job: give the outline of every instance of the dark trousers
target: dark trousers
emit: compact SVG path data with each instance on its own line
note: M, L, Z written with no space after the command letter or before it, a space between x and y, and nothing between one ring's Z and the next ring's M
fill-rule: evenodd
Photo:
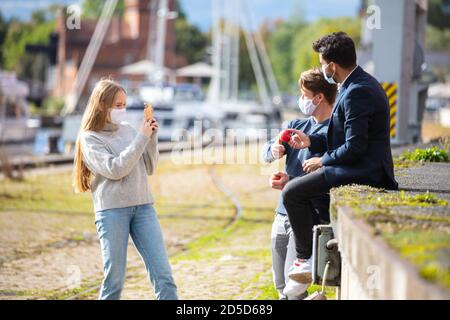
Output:
M288 182L282 191L283 203L286 209L293 232L295 236L296 250L297 258L304 259L309 259L312 254L313 228L316 219L314 218L317 213L314 208L311 200L328 194L331 187L325 178L323 168L311 173L301 177L295 178Z

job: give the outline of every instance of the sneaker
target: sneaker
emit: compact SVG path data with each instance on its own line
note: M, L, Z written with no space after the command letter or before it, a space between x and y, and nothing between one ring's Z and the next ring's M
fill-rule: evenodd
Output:
M288 300L288 297L287 296L282 293L284 292L279 292L279 300Z
M283 291L283 294L289 298L293 298L301 296L305 293L309 285L310 284L306 284L295 281L290 279L286 285Z
M294 262L292 270L288 273L289 278L295 281L305 284L310 284L312 281L312 258L310 258L306 260L300 259L296 259Z

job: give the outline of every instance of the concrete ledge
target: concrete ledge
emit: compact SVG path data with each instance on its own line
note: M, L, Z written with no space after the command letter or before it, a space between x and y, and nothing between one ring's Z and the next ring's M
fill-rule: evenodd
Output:
M330 216L335 235L339 242L342 264L340 299L450 299L450 207L449 180L450 164L426 164L399 171L399 183L403 191L395 192L380 190L362 186L347 186L331 190L331 207ZM426 192L431 189L435 194L430 194Z
M341 299L450 299L449 293L437 286L428 282L421 277L417 268L400 257L397 252L390 248L380 236L376 236L373 228L362 219L356 216L351 208L337 205L336 209L337 219L333 222L339 243L339 247L342 259Z

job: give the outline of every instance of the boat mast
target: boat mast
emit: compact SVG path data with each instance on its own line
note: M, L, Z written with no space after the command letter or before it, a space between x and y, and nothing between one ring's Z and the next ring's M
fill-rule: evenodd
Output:
M107 0L104 6L100 17L97 23L92 37L91 38L83 58L70 92L66 99L64 107L61 113L64 116L73 113L75 110L83 90L87 82L90 73L97 57L100 48L106 34L107 29L109 25L118 1L119 0Z

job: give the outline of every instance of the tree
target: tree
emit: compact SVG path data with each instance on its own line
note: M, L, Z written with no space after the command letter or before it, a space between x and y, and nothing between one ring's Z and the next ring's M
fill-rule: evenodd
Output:
M6 20L5 21L0 11L0 68L4 67L3 66L4 56L4 43L6 36L8 28L8 23Z
M181 5L179 0L174 0L174 3L175 9L178 13L178 18L186 20L187 19L186 14L182 6Z
M17 21L11 21L9 24L5 40L3 46L3 68L10 70L15 70L19 67L19 63L24 55L25 53L25 48L26 44L47 44L51 33L55 28L55 21L46 21L40 24L28 23Z
M207 42L207 37L195 26L189 23L186 19L178 18L175 23L175 50L176 54L180 55L184 55L187 59L189 63L194 63L200 61L205 57Z
M304 27L304 23L300 22L287 21L277 21L274 29L268 37L268 54L279 86L282 91L288 91L292 87L292 83L295 81L292 76L293 54L292 56L293 42L296 34Z
M333 32L342 31L346 32L355 42L358 47L360 40L360 33L361 25L359 19L355 18L337 18L335 19L321 19L301 29L301 31L296 34L291 52L292 56L293 65L291 69L291 76L298 80L300 73L311 68L319 66L319 56L312 48L312 43L316 40L325 35Z
M428 9L428 23L433 26L441 30L450 28L450 0L429 0Z
M93 19L100 17L101 14L106 1L102 0L83 0L82 5L82 15L84 18L88 18ZM124 12L125 7L124 0L119 0L117 4L115 9L114 14L119 16L123 14Z
M431 50L442 51L446 51L450 50L450 28L449 28L442 30L439 29L430 25L428 25L426 30L425 45L426 48Z
M175 54L185 56L189 64L201 61L205 58L208 41L208 36L201 32L199 28L189 22L183 8L178 0L174 0L174 6L178 13L177 19L175 23Z

